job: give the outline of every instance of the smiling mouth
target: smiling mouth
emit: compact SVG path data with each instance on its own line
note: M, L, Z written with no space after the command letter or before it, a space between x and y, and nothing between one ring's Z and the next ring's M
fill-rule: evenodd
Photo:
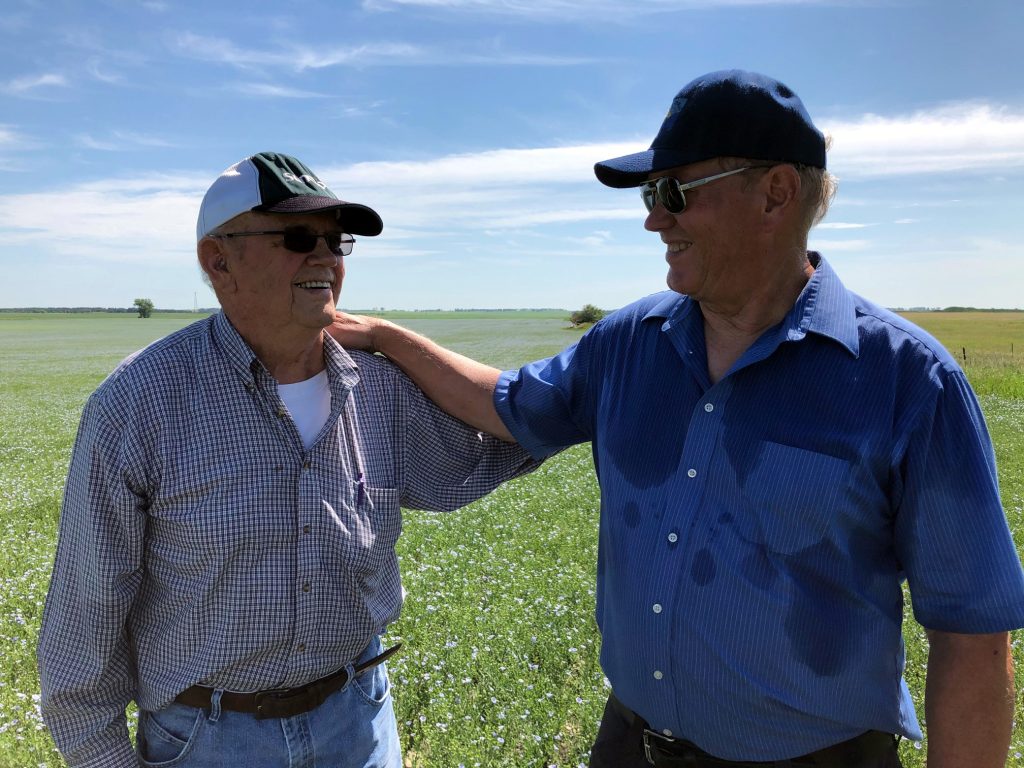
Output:
M305 281L303 282L294 283L297 287L309 290L330 289L333 285L328 281Z
M691 243L681 243L675 242L673 243L666 243L666 249L668 253L678 253L684 251L690 247Z

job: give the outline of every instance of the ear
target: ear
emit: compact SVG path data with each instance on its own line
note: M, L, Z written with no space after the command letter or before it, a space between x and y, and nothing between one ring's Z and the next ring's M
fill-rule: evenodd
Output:
M202 268L209 278L212 286L217 294L232 292L236 287L234 278L230 269L230 259L222 239L213 237L203 237L197 245L197 255Z
M779 217L790 214L799 208L799 199L801 188L801 182L799 174L792 165L783 164L770 167L762 180L762 187L765 193L764 213L766 217Z

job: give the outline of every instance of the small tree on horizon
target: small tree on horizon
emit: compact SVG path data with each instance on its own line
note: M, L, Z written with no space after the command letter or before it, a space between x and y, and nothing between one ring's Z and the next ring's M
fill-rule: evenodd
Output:
M154 305L152 301L147 298L136 298L134 301L134 305L137 309L140 318L148 318L151 316Z
M592 324L597 322L605 316L605 311L591 304L585 304L581 310L574 311L570 316L569 320L575 328L583 324Z

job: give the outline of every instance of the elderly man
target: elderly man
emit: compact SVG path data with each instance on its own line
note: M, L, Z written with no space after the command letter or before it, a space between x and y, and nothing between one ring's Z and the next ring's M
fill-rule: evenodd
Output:
M679 91L650 150L596 164L598 180L612 187L639 187L648 215L644 226L663 241L670 291L644 298L599 322L575 345L550 359L499 374L385 322L340 316L331 333L384 351L445 409L496 435L517 440L538 458L573 443L591 441L602 494L596 611L602 638L601 662L613 689L592 752L591 767L692 766L899 766L896 737L922 738L904 672L902 581L909 581L915 616L929 633L926 703L929 768L995 768L1005 761L1013 713L1012 668L1007 631L1024 625L1024 578L1000 503L993 454L981 413L963 373L937 341L901 318L848 291L822 255L807 251L807 235L831 199L825 140L792 90L776 80L746 71L725 71L699 77Z
M380 636L403 602L395 546L401 527L400 505L440 510L460 507L535 464L522 449L481 434L438 410L389 361L361 352L348 353L323 331L332 321L354 235L379 235L382 221L371 208L339 200L306 166L286 155L260 152L234 165L213 183L202 202L197 229L199 262L221 302L222 312L170 335L124 361L100 386L85 406L69 470L52 581L44 613L39 649L43 717L70 766L113 768L142 765L281 767L401 768L401 759L384 658ZM125 708L134 699L140 712L135 754L126 727Z

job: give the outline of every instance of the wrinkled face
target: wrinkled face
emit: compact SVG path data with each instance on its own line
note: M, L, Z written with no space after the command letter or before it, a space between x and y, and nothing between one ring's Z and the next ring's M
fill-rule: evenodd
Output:
M745 283L755 277L751 268L751 248L756 242L758 201L756 193L751 188L756 182L758 169L722 178L685 192L686 208L681 214L671 214L659 203L645 219L645 228L659 234L666 247L665 258L669 268L666 280L670 289L689 295L699 301L732 300L750 286ZM723 168L718 160L709 160L652 174L652 178L671 176L685 183L722 172Z
M332 252L323 238L318 238L314 249L307 253L298 253L285 248L283 234L218 238L224 250L233 288L221 301L229 315L244 318L257 318L279 330L307 329L318 332L331 323L345 274L343 257ZM223 233L251 232L283 229L287 227L304 227L318 234L338 232L339 228L334 213L278 214L249 213L235 218L223 227Z

